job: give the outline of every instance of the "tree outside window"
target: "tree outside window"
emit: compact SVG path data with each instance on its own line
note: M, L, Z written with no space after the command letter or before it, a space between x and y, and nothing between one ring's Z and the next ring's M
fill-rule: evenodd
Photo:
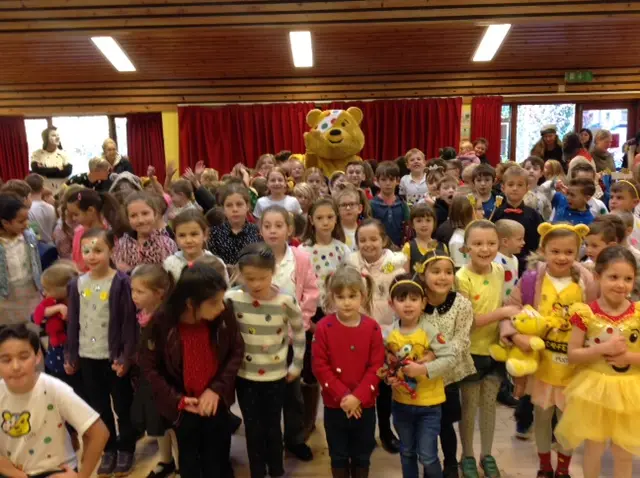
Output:
M542 104L540 105L519 105L517 111L516 144L516 158L511 158L519 163L523 162L530 154L533 147L541 139L540 132L541 128L546 125L552 124L556 125L560 140L568 133L574 131L575 127L575 118L576 104Z

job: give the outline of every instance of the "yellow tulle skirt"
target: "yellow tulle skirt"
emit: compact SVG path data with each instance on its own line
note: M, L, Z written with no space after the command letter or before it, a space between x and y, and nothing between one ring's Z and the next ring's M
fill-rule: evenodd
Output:
M640 375L632 373L628 374L611 375L585 368L577 374L565 390L566 404L562 418L555 430L555 435L560 444L566 449L574 449L584 441L606 442L610 441L635 455L640 455Z

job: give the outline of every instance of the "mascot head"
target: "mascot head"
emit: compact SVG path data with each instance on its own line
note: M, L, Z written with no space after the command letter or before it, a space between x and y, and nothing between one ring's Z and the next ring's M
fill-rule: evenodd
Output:
M307 151L326 159L338 160L355 155L361 151L364 145L364 134L360 128L360 124L363 118L363 113L358 107L351 107L346 110L331 110L323 111L316 109L310 111L307 115L307 122L311 129L305 136Z

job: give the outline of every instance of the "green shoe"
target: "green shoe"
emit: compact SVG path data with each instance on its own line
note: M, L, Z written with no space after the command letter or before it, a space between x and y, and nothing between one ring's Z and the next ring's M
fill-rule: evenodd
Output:
M462 473L462 478L479 478L479 475L476 461L474 457L466 457L462 459L460 466Z
M499 478L501 477L495 458L490 455L487 455L481 459L480 465L483 471L486 478Z

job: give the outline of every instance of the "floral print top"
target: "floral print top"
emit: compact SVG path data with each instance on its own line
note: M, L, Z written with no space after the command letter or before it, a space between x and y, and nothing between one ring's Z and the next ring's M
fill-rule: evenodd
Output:
M162 265L165 259L176 252L178 249L176 244L167 234L164 230L158 230L153 232L143 244L139 243L135 233L129 234L125 233L118 241L114 249L113 255L113 259L118 269L124 272L129 272L138 265L143 264L157 264Z

